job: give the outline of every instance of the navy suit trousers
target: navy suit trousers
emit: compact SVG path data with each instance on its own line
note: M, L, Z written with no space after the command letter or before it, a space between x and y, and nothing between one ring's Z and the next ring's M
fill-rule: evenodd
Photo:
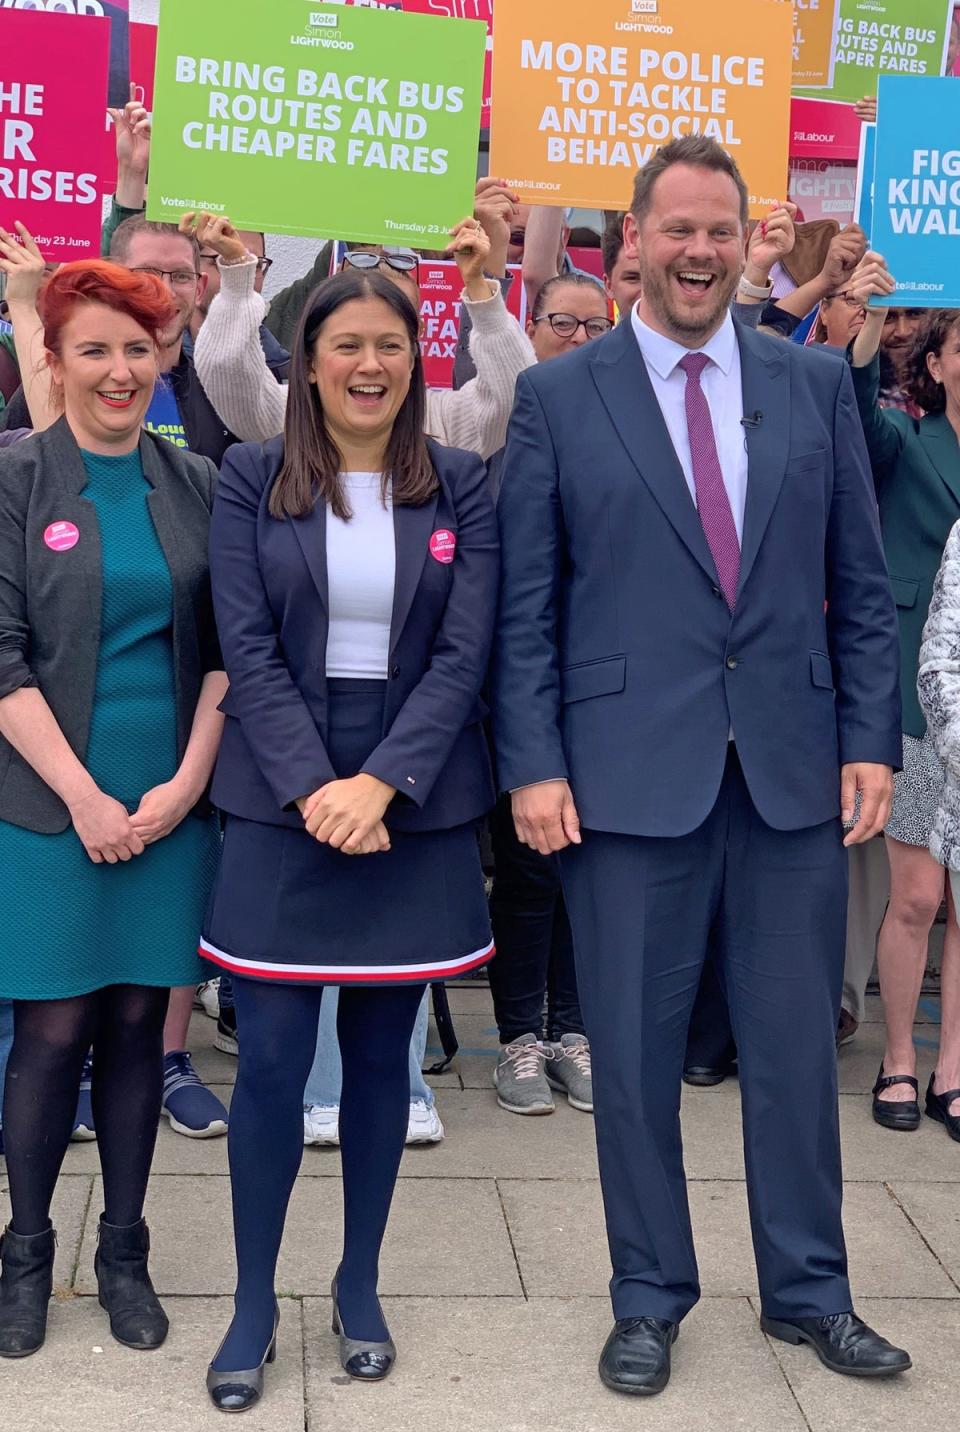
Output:
M561 871L574 938L581 1004L592 1051L595 1115L602 1187L612 1265L611 1293L615 1318L650 1315L678 1322L698 1300L700 1290L683 1163L680 1120L681 1075L688 1024L709 943L727 992L739 1057L748 1202L763 1312L781 1318L827 1315L852 1308L841 1219L842 1195L835 1044L844 959L847 862L839 819L800 830L779 831L762 822L751 800L732 744L717 802L702 826L681 838L645 837L584 830L582 845L562 852Z

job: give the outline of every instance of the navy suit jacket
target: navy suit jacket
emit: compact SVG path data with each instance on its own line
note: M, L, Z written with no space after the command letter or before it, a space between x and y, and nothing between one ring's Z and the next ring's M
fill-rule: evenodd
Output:
M724 770L731 724L751 797L761 817L775 829L799 829L839 816L839 764L863 760L899 767L901 752L896 615L881 545L876 502L849 373L843 359L738 328L745 414L762 413L760 425L744 430L749 463L739 591L732 616L718 585L717 571L629 322L601 340L521 374L508 436L499 503L502 573L494 668L494 729L500 784L505 789L565 776L585 827L643 836L679 836L699 826L715 804Z
M283 460L283 439L233 446L224 458L211 521L210 560L215 612L230 686L221 708L227 717L210 797L225 812L271 824L303 826L294 801L336 778L326 750L327 690L325 663L328 624L325 503L320 502L304 518L278 520L268 513L269 492ZM425 505L395 507L396 580L382 739L362 768L398 789L384 819L391 829L407 831L448 828L477 818L493 805L494 789L482 721L487 709L479 699L487 668L495 614L499 559L496 521L483 464L476 456L427 441L440 486ZM444 564L430 554L430 538L441 528L456 536L454 561Z

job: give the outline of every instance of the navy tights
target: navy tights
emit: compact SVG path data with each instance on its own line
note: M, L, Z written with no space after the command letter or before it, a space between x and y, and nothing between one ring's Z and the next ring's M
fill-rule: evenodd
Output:
M303 1091L314 1057L322 990L237 978L233 979L239 1037L239 1068L230 1114L228 1138L238 1276L233 1323L212 1365L219 1371L250 1369L260 1364L273 1328L275 1272L289 1198L303 1157ZM341 987L338 1016L338 1033L343 1069L340 1121L344 1209L344 1242L338 1293L344 1331L353 1338L380 1342L388 1336L377 1298L378 1260L405 1140L409 1107L409 1045L424 989L420 986Z

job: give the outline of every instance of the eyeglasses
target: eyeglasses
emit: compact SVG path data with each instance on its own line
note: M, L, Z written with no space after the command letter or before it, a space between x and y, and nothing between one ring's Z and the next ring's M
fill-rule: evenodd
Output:
M162 281L169 279L172 286L177 287L190 287L194 286L199 275L196 271L184 268L170 271L147 266L139 266L130 271L151 275Z
M361 270L369 270L386 264L398 272L409 273L418 267L418 257L410 253L385 253L381 254L364 251L347 251L343 257L344 263Z
M585 320L579 320L573 315L558 312L542 315L533 321L538 322L548 321L555 335L565 338L572 337L582 325L588 339L596 339L608 333L614 326L613 321L606 317L596 317Z
M831 300L836 299L842 300L847 307L853 309L863 309L865 306L863 302L847 291L837 292L826 296Z
M267 257L258 257L251 255L249 256L255 258L256 267L259 273L266 275L275 261L271 258ZM218 257L217 253L207 253L201 252L199 256L201 262L212 267L216 265Z

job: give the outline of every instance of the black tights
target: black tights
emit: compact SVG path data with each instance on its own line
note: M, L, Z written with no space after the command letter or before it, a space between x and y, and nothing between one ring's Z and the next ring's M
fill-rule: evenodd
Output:
M126 984L110 986L86 995L56 1000L14 1002L14 1038L7 1068L2 1119L12 1212L11 1226L18 1235L29 1236L47 1229L51 1201L73 1126L84 1057L92 1045L95 1053L91 1094L104 1188L104 1220L125 1227L140 1220L159 1119L163 1084L163 1028L170 991Z
M288 1202L303 1156L303 1090L314 1058L322 990L234 978L234 994L241 1037L237 1079L230 1112L228 1137L238 1274L234 1320L213 1364L220 1371L252 1368L259 1363L269 1343L273 1325L275 1273ZM424 990L421 986L341 987L337 1023L343 1070L339 1123L343 1173L344 1241L338 1291L344 1331L351 1337L379 1342L387 1336L376 1295L379 1255L404 1145L409 1113L409 1045Z

